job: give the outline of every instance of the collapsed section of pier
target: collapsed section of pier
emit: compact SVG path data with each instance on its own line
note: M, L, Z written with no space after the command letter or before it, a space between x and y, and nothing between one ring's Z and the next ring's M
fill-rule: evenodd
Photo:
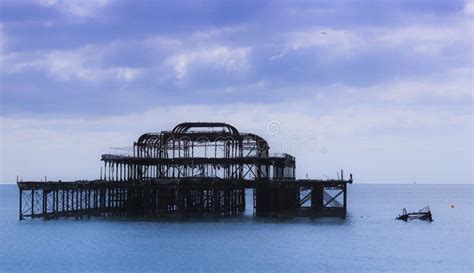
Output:
M347 184L352 183L352 175L345 181L342 172L340 178L332 180L295 179L295 158L288 154L271 154L267 141L258 135L240 132L234 127L226 123L204 122L181 123L171 131L143 134L133 145L131 150L119 153L102 155L103 166L100 179L89 181L59 182L40 182L36 181L18 182L20 193L20 220L28 217L33 218L53 219L60 217L82 217L112 215L146 217L175 215L184 216L201 216L205 215L220 216L237 215L245 211L246 203L246 189L253 189L253 207L255 216L274 216L285 217L306 216L310 217L333 216L345 218L347 210Z

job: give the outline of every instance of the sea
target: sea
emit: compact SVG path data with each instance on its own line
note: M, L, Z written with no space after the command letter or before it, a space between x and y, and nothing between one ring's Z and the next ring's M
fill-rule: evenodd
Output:
M473 205L474 185L378 184L351 184L348 191L348 214L346 219L333 218L307 219L297 218L291 219L253 218L252 191L247 192L247 210L244 215L230 218L210 219L169 218L165 219L94 218L86 220L65 219L53 220L18 220L18 203L19 193L16 185L0 185L0 272L7 272L474 272ZM416 211L425 206L430 206L434 221L428 222L416 220L408 222L394 220L404 207L409 211Z

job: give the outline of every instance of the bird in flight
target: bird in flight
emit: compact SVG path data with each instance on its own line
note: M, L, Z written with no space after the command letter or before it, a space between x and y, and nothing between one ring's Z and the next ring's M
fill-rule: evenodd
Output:
M320 33L326 35L328 33L324 32L322 32Z

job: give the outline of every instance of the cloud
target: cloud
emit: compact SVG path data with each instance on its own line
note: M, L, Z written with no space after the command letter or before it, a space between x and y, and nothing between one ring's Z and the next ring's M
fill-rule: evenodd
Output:
M323 99L329 95L336 96L343 98L344 103L350 104L359 103L368 103L375 104L379 103L398 104L429 105L442 105L442 103L457 104L464 105L472 100L472 80L471 75L472 71L470 67L465 67L448 70L440 74L434 74L424 77L396 78L372 85L368 86L358 87L342 84L334 84L319 87L320 91L316 95L327 94Z
M439 56L444 54L448 55L459 54L454 48L462 49L467 54L466 49L469 50L469 45L470 41L465 38L471 35L471 23L462 21L451 24L439 26L425 25L412 25L388 29L374 29L374 34L375 40L378 44L390 47L406 48L416 54L437 55ZM450 49L454 51L450 53Z
M96 16L99 11L111 2L108 0L40 0L39 3L44 6L56 8L62 12L69 14L80 17L91 17Z
M245 25L235 25L235 26L213 27L197 31L192 34L191 37L192 40L197 41L208 40L213 39L227 35L235 35L240 32L240 33L248 29Z
M100 52L97 55L91 47L87 47L78 50L62 51L54 51L48 54L42 65L46 67L50 74L51 74L58 79L63 80L69 80L73 78L89 81L95 81L103 78L109 72L105 69L100 69L95 62L99 60Z
M155 35L147 37L143 40L143 44L148 47L154 49L160 49L164 48L169 49L174 49L179 48L184 45L183 44L181 40L173 37L171 37L160 35Z
M219 46L211 48L203 49L181 53L170 57L169 62L174 68L178 80L182 80L187 76L190 65L201 65L218 69L222 69L229 72L236 73L242 73L249 69L248 55L251 49L246 47L231 48L223 46Z
M125 67L119 67L121 68L117 68L117 79L128 81L132 81L133 80L139 76L141 72L141 69L136 69Z
M5 47L7 44L7 38L5 34L4 27L4 26L1 22L0 25L0 59L2 54L3 56L3 51Z
M78 48L61 50L42 50L19 52L7 52L0 57L1 70L7 74L19 74L34 70L39 73L44 73L56 80L65 81L79 80L93 82L109 81L113 79L132 81L145 74L161 74L165 79L167 74L173 73L178 81L182 83L186 80L190 70L199 73L207 70L213 73L242 74L249 70L251 47L226 45L214 40L216 37L240 30L242 27L230 28L223 27L196 31L187 37L178 37L162 35L149 35L142 38L129 40L121 39L104 43L88 44ZM144 57L143 67L133 67L115 64L119 55L121 59L128 53ZM117 63L124 63L120 58Z
M448 73L427 79L419 80L397 80L371 88L372 90L377 89L379 90L378 95L381 99L397 102L407 102L411 103L418 102L425 102L434 99L442 100L459 101L470 101L472 98L472 81L470 68L466 68L462 69L457 69Z
M392 26L384 26L376 27L370 26L339 28L333 28L325 26L314 26L301 30L285 32L276 37L277 44L280 48L283 45L284 49L270 58L272 60L281 58L292 51L307 50L323 51L326 56L330 56L331 60L358 56L362 54L381 52L385 50L395 50L404 54L420 54L428 56L435 56L440 57L460 54L467 55L471 52L471 40L465 38L472 36L472 26L470 21L462 20L454 20L445 24L437 26L431 24L412 22L406 25Z
M474 15L474 2L471 1L467 2L464 6L463 11L466 15L470 15L470 16Z
M109 49L113 46L107 45L98 46L96 45L88 45L78 49L66 50L41 51L21 53L13 53L2 55L0 62L3 72L11 74L20 74L30 70L41 72L45 72L56 80L63 81L78 80L91 82L104 81L109 81L115 79L126 81L134 81L141 73L141 69L123 66L112 66L104 62L104 56Z
M330 48L340 54L350 54L353 49L358 48L365 44L364 39L354 31L341 29L336 29L319 27L315 28L313 28L306 30L287 33L285 39L288 39L288 45L292 50L296 50L308 48ZM321 32L327 33L325 35Z

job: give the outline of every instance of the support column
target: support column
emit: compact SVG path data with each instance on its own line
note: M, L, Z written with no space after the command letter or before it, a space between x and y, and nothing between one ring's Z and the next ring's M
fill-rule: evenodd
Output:
M48 192L45 190L43 190L42 193L42 211L43 219L47 219L47 196Z
M342 217L344 220L347 212L347 183L344 183L343 190L343 217Z
M31 191L31 218L34 218L35 215L34 210L34 199L35 191L33 188Z
M22 201L23 197L22 190L21 188L19 191L19 219L20 221L24 219L23 217L22 210Z
M317 185L312 187L311 192L311 217L314 217L324 209L324 186L322 185Z

